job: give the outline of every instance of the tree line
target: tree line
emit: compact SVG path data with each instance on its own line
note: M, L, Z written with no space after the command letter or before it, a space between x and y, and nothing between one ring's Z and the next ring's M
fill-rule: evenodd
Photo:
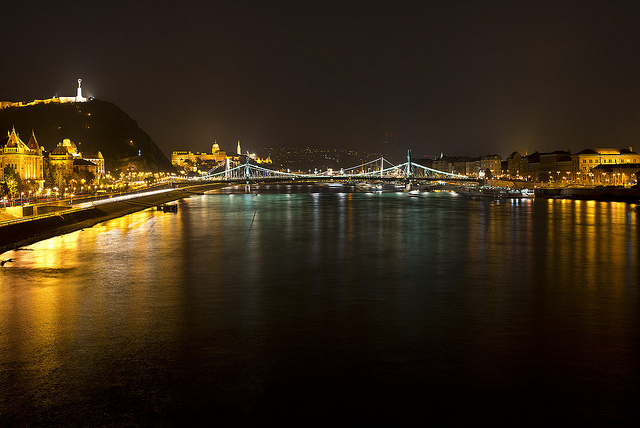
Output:
M71 174L65 174L64 169L56 166L48 165L44 170L44 189L58 189L62 191L67 187L72 187L81 183L92 183L96 176L91 172L82 170L78 171L74 170ZM12 166L6 165L3 170L3 176L4 180L0 185L0 196L15 199L18 195L31 193L36 194L41 188L41 180L26 179L22 179L19 173Z

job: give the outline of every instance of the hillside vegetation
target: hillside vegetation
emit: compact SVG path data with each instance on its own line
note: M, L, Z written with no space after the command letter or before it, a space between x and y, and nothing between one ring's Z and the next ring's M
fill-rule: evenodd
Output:
M33 129L39 144L51 152L64 138L68 138L78 145L79 151L86 153L96 153L100 151L105 159L106 170L111 171L133 169L147 171L163 171L168 172L174 170L169 159L156 145L148 134L141 129L136 122L117 106L109 102L94 99L83 103L43 104L31 106L7 108L0 110L0 132L10 131L14 126L23 141L27 142Z

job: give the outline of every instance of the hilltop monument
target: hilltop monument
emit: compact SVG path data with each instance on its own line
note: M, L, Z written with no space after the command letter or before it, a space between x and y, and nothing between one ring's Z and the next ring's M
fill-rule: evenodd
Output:
M82 80L80 77L78 80L78 86L77 91L76 102L86 102L87 99L86 98L82 96L82 90L81 86Z
M51 98L43 99L36 99L30 102L26 102L0 101L0 108L17 107L31 106L39 104L60 103L87 102L87 98L82 95L82 86L81 88L82 79L80 78L76 81L78 82L77 93L75 97L58 97L57 95Z
M86 102L87 98L83 97L81 83L82 85L82 79L80 78L76 80L78 81L77 93L76 97L59 97L59 102L63 103L68 102Z

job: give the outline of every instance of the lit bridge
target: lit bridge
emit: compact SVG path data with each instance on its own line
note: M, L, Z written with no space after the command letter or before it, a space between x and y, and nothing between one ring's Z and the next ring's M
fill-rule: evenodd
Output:
M462 182L467 181L478 182L477 178L470 177L437 170L423 166L411 161L410 151L407 156L407 161L399 165L394 165L382 157L354 167L310 173L295 173L272 170L250 162L248 155L245 163L237 163L228 159L219 163L218 165L199 177L189 178L188 181L206 182L239 183L247 184L254 183L301 181L310 182L324 182L328 181L341 182L364 181L386 181L411 183L439 181L454 182Z

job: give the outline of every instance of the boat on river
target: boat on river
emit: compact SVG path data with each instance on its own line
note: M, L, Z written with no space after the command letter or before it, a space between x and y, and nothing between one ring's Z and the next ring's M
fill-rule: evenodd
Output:
M518 199L523 197L523 192L518 189L507 188L503 187L485 186L481 186L479 187L464 187L457 193L470 197L477 197L497 199Z
M366 182L360 182L356 184L356 188L358 191L371 192L395 192L403 190L404 186L400 189L396 187L393 183L379 182L374 182L370 183Z

